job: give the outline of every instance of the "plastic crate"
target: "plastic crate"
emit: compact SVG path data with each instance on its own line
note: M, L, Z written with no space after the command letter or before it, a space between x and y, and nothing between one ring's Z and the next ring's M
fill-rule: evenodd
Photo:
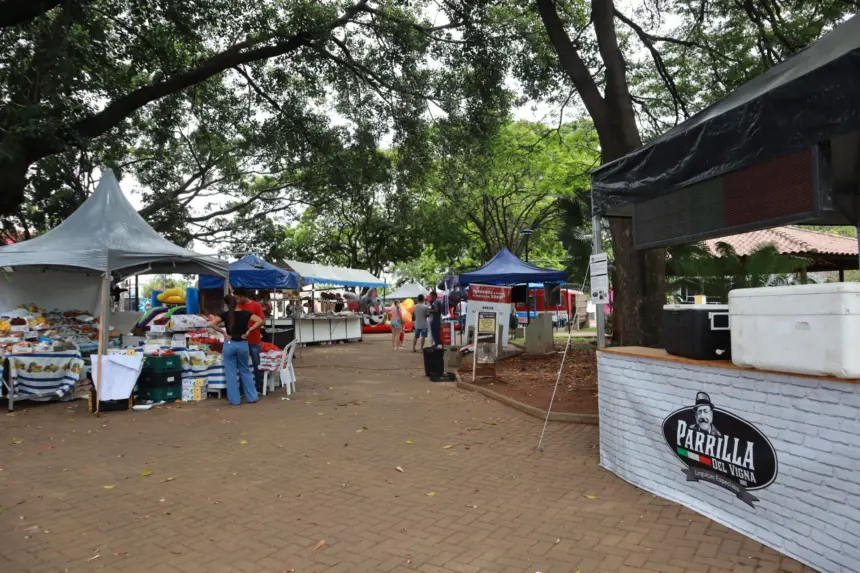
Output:
M130 411L133 405L133 401L131 397L127 399L101 401L99 408L99 412L122 411ZM92 389L88 394L88 410L91 414L96 411L97 393L95 389Z
M137 383L139 389L150 388L160 388L176 386L181 389L182 383L182 370L177 370L166 372L157 372L150 370L143 370L138 378Z
M170 356L146 356L144 363L144 370L151 370L160 373L170 372L178 370L182 371L182 358L178 355L172 355Z
M180 384L174 386L160 387L139 388L138 394L138 398L143 400L157 402L166 401L164 402L174 401L181 398L182 394L182 388Z

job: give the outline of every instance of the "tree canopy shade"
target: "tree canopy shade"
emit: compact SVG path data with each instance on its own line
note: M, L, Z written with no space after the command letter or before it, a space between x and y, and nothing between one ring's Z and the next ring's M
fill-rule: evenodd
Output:
M35 266L87 269L127 276L136 272L146 271L155 274L174 273L227 275L227 263L216 258L204 256L171 243L154 231L137 213L122 192L112 172L108 170L104 172L98 188L83 205L61 224L49 232L32 239L0 248L0 267Z
M567 271L541 268L522 261L507 249L502 249L484 266L477 270L459 275L459 283L462 287L472 283L506 285L534 282L547 283L567 281Z
M592 200L595 213L608 213L620 203L644 200L763 161L808 148L817 143L860 130L860 17L852 17L810 46L765 72L670 131L625 156L603 165L594 172L592 180Z
M264 0L252 3L229 0L126 2L118 0L75 2L4 0L0 9L0 213L13 214L24 199L32 168L46 158L73 150L88 150L102 135L122 133L132 141L145 128L176 125L193 112L214 107L213 101L230 102L233 109L253 109L263 122L300 132L315 122L318 109L334 110L353 125L372 126L377 134L391 132L396 144L421 145L427 107L433 104L450 123L479 131L492 128L508 107L499 62L505 56L492 35L486 35L478 25L486 15L486 3L480 0L449 0L440 4L423 0L406 4L392 0ZM431 5L437 20L428 18Z

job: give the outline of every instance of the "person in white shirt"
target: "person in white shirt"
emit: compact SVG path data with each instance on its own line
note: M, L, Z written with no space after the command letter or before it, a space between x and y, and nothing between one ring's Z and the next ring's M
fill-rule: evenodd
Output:
M467 310L467 302L465 299L461 299L461 300L457 306L457 311L460 327L460 333L464 332L466 320Z

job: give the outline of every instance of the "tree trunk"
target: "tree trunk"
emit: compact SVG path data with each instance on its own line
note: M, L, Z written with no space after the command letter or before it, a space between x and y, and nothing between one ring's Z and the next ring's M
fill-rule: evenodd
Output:
M657 346L661 344L662 308L666 302L665 265L665 249L653 249L639 252L633 248L632 218L611 218L610 225L617 281L614 287L614 300L613 340L620 345L629 346Z
M27 176L30 166L30 162L18 155L3 157L2 149L0 149L0 215L12 215L18 212L20 205L24 203L25 196L24 191L27 184Z
M604 93L602 94L591 72L569 36L552 0L536 0L536 5L551 42L559 58L559 62L577 91L594 123L600 143L602 164L624 156L642 145L627 79L627 64L620 49L614 23L614 4L612 0L591 0L592 21L601 59L604 65ZM610 225L617 278L614 288L614 301L613 333L615 341L625 345L658 346L661 341L662 307L665 303L665 248L637 252L633 246L632 219L612 219Z

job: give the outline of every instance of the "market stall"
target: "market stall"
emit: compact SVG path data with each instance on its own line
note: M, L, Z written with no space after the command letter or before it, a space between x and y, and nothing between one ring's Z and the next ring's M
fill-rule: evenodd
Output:
M345 287L385 288L385 282L364 270L291 261L283 261L280 265L299 274L306 289L302 294L307 294L309 298L309 306L306 312L302 304L294 309L293 320L296 327L296 334L299 344L329 343L344 341L361 341L363 316L355 310L343 310L339 312L316 312L316 292L321 288L336 286Z
M267 319L267 340L280 348L285 348L295 337L295 327L292 316L286 316L283 302L291 299L299 287L300 279L298 273L289 271L270 263L255 255L247 255L229 265L229 283L234 288L243 288L253 291L263 291L269 293L270 301L274 306L273 311ZM198 285L205 308L220 308L223 301L224 279L214 276L200 276Z
M138 274L197 273L227 276L227 263L172 244L157 233L141 218L123 194L112 172L106 169L96 190L72 215L51 231L32 239L0 248L0 262L5 278L0 294L0 334L4 362L9 365L3 383L11 410L16 399L67 397L86 366L82 358L95 352L94 377L98 379L103 357L110 346L122 346L122 331L116 325L125 322L122 316L110 313L110 287L115 280Z
M567 277L567 272L563 270L541 268L523 261L507 249L504 248L485 265L477 270L461 274L459 278L459 285L465 288L471 284L494 285L505 285L513 287L508 296L507 303L527 303L529 299L530 284L538 284L545 288L553 288L559 283L563 283ZM466 329L475 326L476 314L467 304L468 312L466 322ZM503 345L507 345L509 332L508 322L500 317L499 321L503 328ZM525 312L526 317L530 316L529 312ZM531 312L536 312L536 305Z
M860 365L855 345L860 337L860 286L850 283L731 290L728 305L668 305L663 310L664 349L626 347L603 349L598 355L601 465L634 485L681 504L824 573L856 572L860 551ZM860 19L854 16L818 41L647 145L598 169L593 175L594 253L600 255L603 216L632 216L633 238L637 248L659 247L792 223L860 225ZM592 276L597 263L605 275L606 255L592 257ZM604 344L600 322L598 342Z

